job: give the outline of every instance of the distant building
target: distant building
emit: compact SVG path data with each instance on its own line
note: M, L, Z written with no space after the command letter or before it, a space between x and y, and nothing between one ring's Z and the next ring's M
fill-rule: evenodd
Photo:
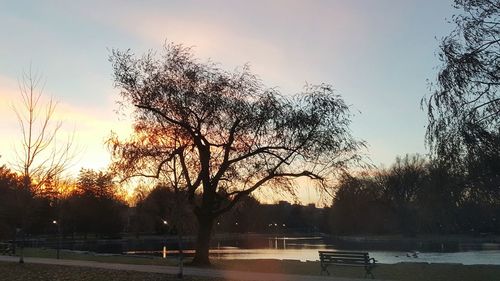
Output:
M287 201L283 200L279 200L281 201L278 201L278 205L281 206L291 206L291 203Z

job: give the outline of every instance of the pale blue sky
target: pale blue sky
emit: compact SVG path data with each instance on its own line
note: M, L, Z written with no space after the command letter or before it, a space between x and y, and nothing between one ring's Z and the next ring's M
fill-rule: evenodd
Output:
M107 61L112 48L131 49L139 55L149 49L159 50L165 40L192 46L200 60L212 59L230 70L247 62L268 86L277 86L285 94L299 92L305 83L331 83L358 114L353 121L352 128L354 136L368 141L370 156L374 164L390 165L396 156L408 153L425 153L424 140L426 117L419 104L421 98L429 92L426 80L435 78L439 63L437 57L439 38L449 33L453 26L447 22L455 12L450 0L257 1L46 1L0 0L0 126L1 164L12 159L12 146L20 135L15 117L7 105L16 101L18 76L31 65L45 76L45 93L60 101L59 110L68 130L76 130L79 143L85 150L75 167L103 168L110 158L103 144L112 129L124 133L129 124L114 113L117 90L113 89L111 64Z

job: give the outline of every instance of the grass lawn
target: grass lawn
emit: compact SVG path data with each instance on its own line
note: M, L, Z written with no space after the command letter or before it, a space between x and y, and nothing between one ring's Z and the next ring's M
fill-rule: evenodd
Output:
M169 258L165 259L157 257L149 256L136 256L114 255L104 255L92 253L77 252L62 250L60 253L60 259L82 260L113 263L131 264L154 265L170 265L174 266L177 265L177 258ZM25 248L24 253L25 257L55 258L56 258L56 250L52 249L36 248Z
M372 270L376 278L388 280L415 281L493 281L500 281L500 266L492 265L477 265L443 264L410 263L401 263L397 264L381 264ZM219 262L214 262L214 267L235 270L269 272L296 274L319 275L320 271L320 267L319 262L310 262L270 260L253 260L249 261L235 260L226 260ZM341 277L364 278L364 268L337 266L339 267L330 266L329 270L332 276Z
M24 264L0 262L0 280L5 281L81 281L111 281L115 280L124 281L169 281L180 280L174 276L156 273L148 273L129 271L119 271L102 269L68 266L47 265L37 264ZM193 277L186 277L182 280L191 281L199 281L203 280L212 281L223 281L220 279Z

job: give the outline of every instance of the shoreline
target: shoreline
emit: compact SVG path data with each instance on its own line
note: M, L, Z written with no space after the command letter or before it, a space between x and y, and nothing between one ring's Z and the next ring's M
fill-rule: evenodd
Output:
M500 235L495 235L491 234L474 236L475 235L454 234L448 235L429 235L425 234L423 235L408 236L400 235L358 235L330 236L333 239L341 240L345 241L362 242L399 242L403 241L432 242L448 242L471 243L500 243Z

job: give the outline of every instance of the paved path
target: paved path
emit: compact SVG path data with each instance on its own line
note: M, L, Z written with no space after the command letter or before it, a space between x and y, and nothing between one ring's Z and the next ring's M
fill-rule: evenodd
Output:
M254 281L341 281L359 281L376 280L374 279L352 279L335 277L285 274L248 272L243 271L223 270L189 267L184 267L184 275L207 277L216 277L231 280ZM114 270L127 270L143 272L162 273L174 275L178 273L178 268L173 266L147 265L140 265L98 262L92 261L55 259L24 257L25 263L47 264L54 265L72 266L89 267ZM0 261L5 262L18 262L20 258L13 256L0 256Z

